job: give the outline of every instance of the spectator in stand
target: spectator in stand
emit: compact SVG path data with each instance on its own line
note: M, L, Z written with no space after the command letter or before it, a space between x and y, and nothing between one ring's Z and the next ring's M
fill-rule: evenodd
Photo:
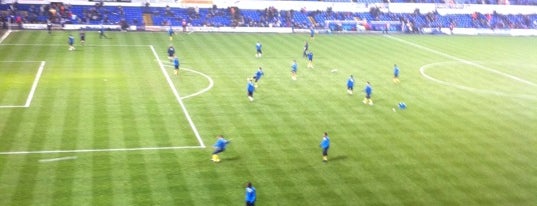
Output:
M122 6L119 6L118 9L118 14L123 17L125 15L124 10Z
M187 23L186 19L183 18L181 23L183 31L184 32L188 31L187 30Z
M18 15L14 18L16 19L15 23L18 25L20 29L24 29L23 28L22 24L23 22L22 16Z

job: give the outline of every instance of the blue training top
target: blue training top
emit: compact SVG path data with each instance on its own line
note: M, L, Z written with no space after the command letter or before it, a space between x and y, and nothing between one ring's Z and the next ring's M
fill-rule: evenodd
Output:
M370 95L372 92L372 87L368 84L367 84L364 90L367 95Z
M215 144L213 146L217 148L224 149L225 149L225 148L228 143L228 141L223 138L219 138Z
M323 139L320 144L321 148L325 149L329 147L330 145L330 141L328 136L324 136L326 137L323 137Z
M256 190L252 185L251 187L247 187L246 190L245 201L250 202L248 203L252 203L256 201Z
M247 85L247 91L250 92L254 92L255 88L255 86L250 80Z

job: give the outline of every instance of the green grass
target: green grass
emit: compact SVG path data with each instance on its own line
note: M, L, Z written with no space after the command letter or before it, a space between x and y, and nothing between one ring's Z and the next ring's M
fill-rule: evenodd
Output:
M165 33L107 33L112 39L99 39L97 33L89 33L86 46L77 45L76 51L67 51L67 34L62 32L23 31L12 33L0 45L0 106L25 104L41 60L46 63L29 107L0 108L0 205L243 205L245 183L251 180L258 191L258 205L535 205L537 182L537 110L533 107L537 102L537 42L535 37L443 36L319 35L309 45L315 56L315 69L307 69L301 51L307 34L235 34L205 33L181 34L172 41L183 67L208 75L215 85L206 92L182 100L207 148L154 150L11 154L20 151L59 151L162 147L183 147L200 145L178 101L174 95L149 45L153 47L180 95L186 97L209 87L211 81L200 74L184 70L174 77L166 59L166 48L171 44ZM210 161L211 146L219 133L234 141L221 156L223 162L215 164ZM252 103L246 97L246 78L251 76L260 65L265 72ZM324 131L329 132L332 142L328 163L322 163L319 144ZM374 106L362 105L362 89L366 81L372 82ZM354 96L346 95L345 82L350 73L358 80ZM298 81L291 80L289 71L292 59L299 61ZM401 67L401 83L396 85L391 80L393 63ZM263 43L264 57L255 59L255 41ZM392 108L400 101L405 101L409 109L393 113ZM47 162L39 161L63 157L77 157L70 160ZM422 66L427 76L443 83L436 82L419 73Z

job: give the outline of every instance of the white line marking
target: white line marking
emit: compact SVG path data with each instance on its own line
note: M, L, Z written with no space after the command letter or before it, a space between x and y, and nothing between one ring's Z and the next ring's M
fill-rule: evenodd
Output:
M152 45L148 45L152 51L155 58L158 62L159 66L167 81L172 91L176 98L184 113L186 118L194 133L201 147L204 148L206 147L199 133L184 104L177 90L170 77L166 71L155 49Z
M1 62L6 62L11 63L15 62L30 63L43 62L41 61L0 61Z
M510 94L508 93L489 90L486 90L469 87L456 84L440 80L432 77L426 74L425 71L430 68L436 66L448 63L453 63L451 62L439 62L435 63L429 64L420 67L420 71L421 75L430 80L443 85L449 86L460 89L472 92L486 94L491 94L501 96L507 96L523 98L532 99L537 99L537 97L533 95L519 94Z
M388 35L384 35L387 37L394 40L413 46L417 48L431 52L451 59L460 62L482 69L486 71L487 71L501 75L526 84L537 87L537 84L527 80L508 74L493 69L473 62L444 53L427 47L423 46L407 41Z
M45 61L41 61L41 63L36 76L33 83L31 90L29 94L26 102L24 106L26 108L30 106L32 100L35 93L35 91L37 88L37 86L41 76L44 69L45 63Z
M20 105L4 105L0 106L0 108L23 108L26 106Z
M36 89L44 68L46 62L44 61L0 61L3 62L21 62L28 63L26 62L32 63L39 62L41 63L33 82L32 87L26 100L25 105L0 105L0 108L27 108L29 107L34 95Z
M65 44L0 44L0 46L48 46L46 47L53 46L65 46ZM149 45L100 45L86 44L85 47L146 47Z
M208 91L214 86L214 82L211 77L201 72L194 70L186 68L180 68L180 70L183 70L198 74L204 77L209 81L209 85L205 88L195 93L185 96L181 97L181 99L185 99L200 95ZM167 65L165 65L165 66L174 68L172 67L174 66L168 65L168 64L170 64L165 61L162 63L166 63Z
M166 150L189 149L195 149L206 148L203 146L179 146L175 147L151 147L129 148L120 148L98 149L90 149L68 150L54 150L32 151L18 151L4 152L0 152L0 155L14 155L35 154L43 154L66 153L82 153L105 152L112 152L135 151L141 151L162 150Z
M56 158L46 159L40 159L39 162L43 163L50 162L61 161L68 160L72 160L77 159L77 156L69 156L65 157Z
M11 30L8 30L5 34L4 32L4 36L3 34L2 37L0 39L0 44L8 37L11 32Z

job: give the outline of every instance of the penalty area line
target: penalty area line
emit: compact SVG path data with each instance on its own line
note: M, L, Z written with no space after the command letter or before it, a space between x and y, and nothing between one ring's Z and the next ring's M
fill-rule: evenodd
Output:
M34 96L36 90L40 79L42 75L46 62L44 61L10 61L13 62L40 62L40 65L36 74L33 81L32 86L29 93L25 103L24 105L0 105L0 108L26 108L30 107L30 105Z
M53 46L65 46L65 44L0 44L0 46L35 46L33 47L40 46L44 46L48 47ZM85 48L86 47L145 47L149 45L114 45L110 44L106 45L100 45L86 44Z
M4 105L0 106L0 108L25 108L25 106L21 105Z
M34 82L33 82L31 90L29 94L26 102L24 106L25 107L29 107L33 98L33 97L35 93L36 88L37 90L37 86L43 72L45 64L45 61L41 61L41 63L39 67L38 71L35 78L34 77Z
M168 150L191 149L203 149L206 147L198 146L178 146L174 147L151 147L129 148L120 148L98 149L90 149L68 150L53 150L31 151L16 151L4 152L0 152L0 155L15 155L36 154L46 154L69 153L85 153L108 152L117 152L140 151L147 151L164 150Z
M200 135L198 130L193 121L189 113L184 104L182 99L173 82L170 77L166 71L165 67L161 61L155 49L152 45L149 45L150 48L154 56L157 61L160 68L169 85L171 90L184 113L187 120L199 143L201 147L205 148L206 147Z
M4 34L0 39L0 44L9 36L12 31L10 30L9 30L5 33Z

